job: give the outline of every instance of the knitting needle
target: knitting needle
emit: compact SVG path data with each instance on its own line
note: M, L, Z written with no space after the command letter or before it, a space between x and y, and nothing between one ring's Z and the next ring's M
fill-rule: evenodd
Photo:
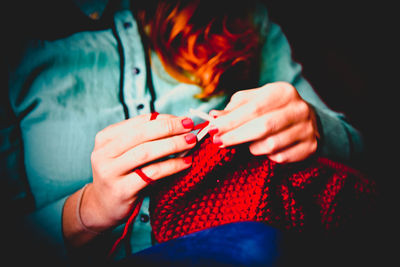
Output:
M214 120L213 118L201 110L189 109L189 113L194 116L196 116L202 119L210 122ZM202 140L207 134L209 130L210 126L211 125L208 125L200 131L197 135L197 140L198 142ZM188 150L179 154L178 157L183 157L188 154L190 150Z
M215 119L206 113L202 111L197 109L191 109L193 108L189 109L190 114L191 114L194 116L196 116L202 119L210 122L210 124L198 133L197 136L198 141L202 140L206 135L207 134L210 127L211 122Z
M193 114L191 115L196 116L204 120L208 121L212 121L214 120L213 117L210 116L206 113L200 110L198 110L190 108L189 110L190 114Z

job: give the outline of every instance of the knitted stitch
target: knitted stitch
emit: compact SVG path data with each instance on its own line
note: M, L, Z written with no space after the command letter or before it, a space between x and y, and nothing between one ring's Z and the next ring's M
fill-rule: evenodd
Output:
M207 137L193 153L193 163L190 169L179 174L170 179L163 179L155 184L152 192L150 210L153 233L157 242L162 242L208 228L232 222L249 221L261 221L281 229L288 229L302 231L307 228L327 230L338 229L351 219L352 213L373 203L375 191L375 184L356 170L345 165L322 157L311 158L302 162L287 164L278 164L270 160L265 156L254 156L250 154L248 148L242 145L229 148L220 148L212 144L211 138Z

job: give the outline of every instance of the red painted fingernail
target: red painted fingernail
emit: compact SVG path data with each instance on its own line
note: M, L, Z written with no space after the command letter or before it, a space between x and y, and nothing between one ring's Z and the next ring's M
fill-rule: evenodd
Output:
M186 156L188 157L184 157L183 160L185 164L191 164L192 162L192 156Z
M213 138L213 144L219 146L223 144L221 138L218 136L214 135Z
M197 140L197 136L195 134L191 133L188 134L184 137L187 143L188 144L192 144L196 142Z
M209 113L210 116L214 118L214 119L218 117L217 114L218 111L214 110L211 110Z
M192 119L188 118L186 118L181 121L184 128L187 129L192 129L194 127L194 123L193 123Z
M217 128L214 126L212 126L208 131L209 135L212 136L219 132L218 128Z

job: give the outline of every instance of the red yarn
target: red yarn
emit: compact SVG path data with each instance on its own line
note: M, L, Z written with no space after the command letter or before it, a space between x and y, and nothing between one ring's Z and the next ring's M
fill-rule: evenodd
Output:
M114 243L110 251L109 250L108 258L110 258L115 251L118 246L122 240L126 237L127 233L128 233L129 227L134 220L138 214L140 210L143 200L143 198L140 198L135 201L133 206L133 210L125 225L123 233Z
M141 179L150 185L151 184L155 183L155 180L154 180L150 178L145 174L143 172L140 168L138 168L134 170L135 173L139 175Z
M158 112L152 112L151 115L150 120L153 120L157 118L159 114Z
M365 210L374 205L375 195L375 183L367 178L360 172L344 164L321 157L311 158L301 162L288 164L278 164L270 160L265 156L252 156L245 144L228 148L221 148L213 144L211 139L208 135L204 141L197 145L198 149L193 151L193 162L191 168L167 179L162 179L153 185L150 206L150 215L153 234L157 242L162 242L198 231L228 223L244 221L258 221L265 222L280 229L289 229L299 231L306 229L319 229L325 231L338 229L350 221L354 213L359 213L361 208ZM123 235L115 243L112 252L125 236L129 226L139 211L140 205L136 205L135 210L127 221ZM207 126L207 122L195 128L200 130Z
M126 236L128 232L130 226L138 214L140 210L143 201L143 197L139 197L134 203L132 207L132 212L127 221L125 224L123 233L114 243L110 251L109 250L108 258L110 258L120 243ZM153 184L155 181L150 178L146 175L145 175L141 169L138 168L133 171L137 174L146 182L149 184ZM159 113L155 111L151 113L150 120L154 120L158 117Z
M250 154L246 146L238 146L231 148L220 148L212 144L211 138L207 138L193 154L193 162L190 169L175 176L171 179L163 179L155 185L150 206L152 228L156 242L162 242L208 228L232 222L247 221L262 221L281 229L292 229L301 231L307 228L325 230L338 229L351 219L353 212L357 212L359 208L373 203L375 191L375 184L356 170L345 165L325 158L312 158L302 162L282 165L269 160L266 156L254 156Z

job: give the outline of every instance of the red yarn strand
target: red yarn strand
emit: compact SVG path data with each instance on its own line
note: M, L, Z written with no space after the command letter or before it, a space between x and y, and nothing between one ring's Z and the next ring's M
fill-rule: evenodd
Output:
M108 258L110 258L113 254L121 241L126 237L130 225L138 214L140 210L143 201L143 197L135 202L133 211L129 218L128 219L125 225L123 233L116 241L110 251L108 255Z

